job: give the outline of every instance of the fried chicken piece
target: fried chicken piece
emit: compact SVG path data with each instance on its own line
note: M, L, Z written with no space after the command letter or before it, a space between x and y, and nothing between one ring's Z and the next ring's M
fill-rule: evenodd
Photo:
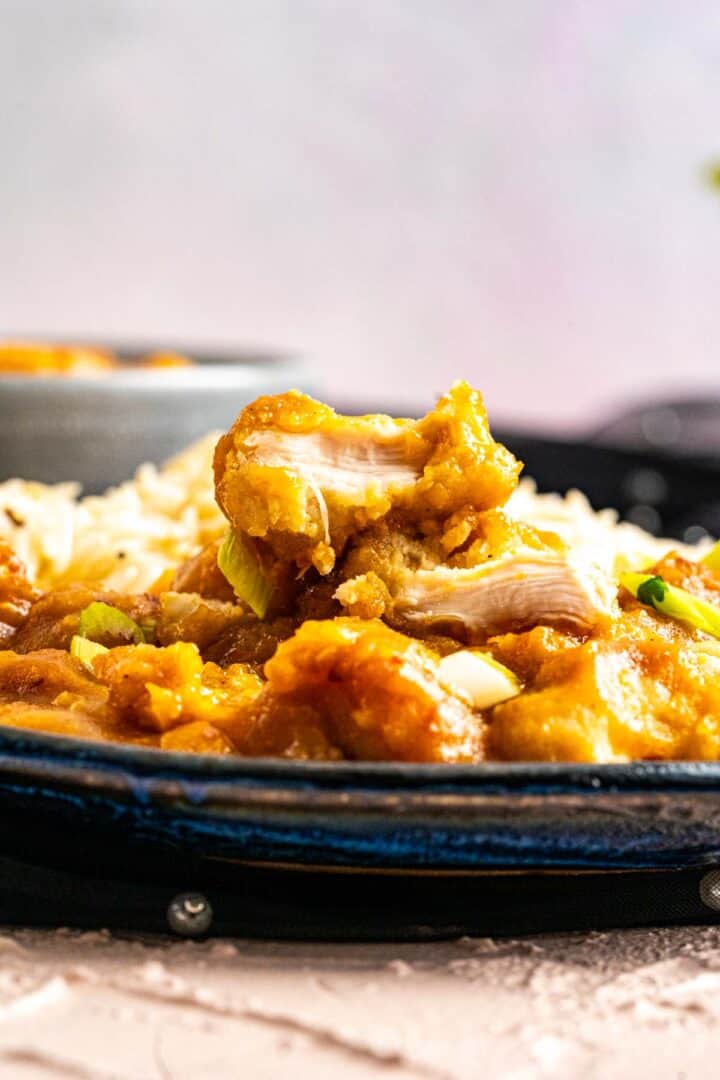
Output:
M539 624L573 628L580 631L590 631L602 610L602 599L590 576L573 567L571 562L560 557L519 555L499 562L466 569L439 567L432 571L417 571L393 598L394 615L410 627L417 622L460 634L470 643L482 642L490 635L509 629L521 630Z
M506 448L492 440L481 395L464 383L458 383L423 420L414 421L378 415L346 417L298 392L260 398L242 412L230 431L218 441L214 461L217 502L236 531L263 541L278 560L294 562L301 570L313 564L322 575L330 572L350 536L397 510L413 521L446 516L466 504L482 510L503 503L514 490L521 466Z
M94 658L92 664L96 679L109 689L109 705L121 720L148 730L163 732L180 725L198 721L208 723L221 730L234 725L238 713L242 712L261 690L261 681L255 673L244 665L234 665L224 671L213 664L204 664L196 645L179 642L163 648L147 645L126 646L115 648Z
M53 649L44 649L33 653L22 655L10 650L0 652L0 703L22 702L43 705L55 705L58 698L64 695L64 701L84 699L93 705L104 705L108 694L78 660L65 651Z
M234 741L242 754L328 759L389 760L457 763L479 761L483 755L483 720L440 682L437 670L438 657L425 646L390 629L380 622L342 618L303 624L292 638L280 645L274 657L265 666L267 684L244 719L243 729L233 731Z
M600 572L576 563L558 537L511 520L498 510L479 513L469 507L451 517L432 537L411 537L398 526L383 523L356 540L341 569L349 577L336 591L337 600L352 614L363 617L383 617L394 626L409 633L443 632L465 643L478 644L497 633L545 624L587 632L613 603L615 588Z
M62 650L46 649L22 655L11 651L0 652L0 724L68 736L126 742L138 741L136 728L118 722L118 717L108 705L108 691L81 662Z
M715 642L701 641L676 623L670 630L662 616L646 611L629 611L585 643L572 646L571 639L557 640L542 658L541 642L536 642L535 657L523 672L531 684L523 694L492 709L489 727L490 755L507 760L535 760L597 762L623 761L639 759L720 759L720 653ZM513 665L510 642L493 650L503 662ZM516 644L516 657L522 653Z
M90 604L97 601L116 607L141 626L151 627L158 616L159 600L149 595L131 596L96 589L82 585L72 585L45 594L32 605L29 613L12 641L13 649L20 653L28 653L43 649L68 649L73 636L78 633L80 614ZM101 644L110 645L124 643L121 641L103 640Z
M155 634L157 643L164 646L180 641L194 643L203 655L220 639L235 627L252 619L237 605L204 598L194 593L174 592L164 592L159 595L159 609L156 621Z
M40 595L29 582L24 565L6 542L0 540L0 648L7 646L30 611L32 605Z

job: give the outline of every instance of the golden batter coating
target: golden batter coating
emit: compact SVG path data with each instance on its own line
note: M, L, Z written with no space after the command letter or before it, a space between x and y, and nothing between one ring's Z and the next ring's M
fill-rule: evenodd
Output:
M146 645L118 647L96 657L92 663L94 674L109 691L108 706L118 715L142 728L162 732L187 723L205 721L220 729L227 723L232 723L237 713L260 691L260 680L254 672L242 665L234 665L223 671L214 664L204 664L195 644L179 642L163 648Z
M491 643L495 655L525 676L528 686L523 694L492 709L489 725L489 755L506 760L541 760L588 762L644 759L718 759L720 755L720 652L714 643L651 611L638 609L625 614L584 643L559 634L541 640L536 629L529 635L512 635ZM535 635L534 641L521 642Z
M350 537L397 509L411 521L447 516L466 504L482 511L505 502L516 486L520 466L509 451L492 439L480 393L459 382L422 421L395 419L382 415L346 417L298 392L261 398L242 411L231 430L219 441L215 456L216 499L236 532L265 541L276 558L296 563L300 569L312 565L323 574L330 572Z
M438 656L427 647L392 630L377 620L341 619L305 622L295 635L280 646L265 668L268 683L247 716L247 727L242 735L235 730L234 738L242 754L269 754L306 758L338 758L455 763L480 761L483 755L483 720L440 682L437 669Z

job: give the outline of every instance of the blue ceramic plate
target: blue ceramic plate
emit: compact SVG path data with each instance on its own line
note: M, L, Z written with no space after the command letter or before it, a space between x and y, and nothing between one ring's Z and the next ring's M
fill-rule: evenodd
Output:
M34 837L42 837L45 848L61 841L76 852L120 851L152 859L154 852L196 861L324 868L366 868L427 872L550 869L596 869L689 868L713 862L720 854L720 763L638 763L627 765L491 764L476 766L429 766L351 763L329 764L224 758L96 743L0 728L0 841L4 853L22 854Z

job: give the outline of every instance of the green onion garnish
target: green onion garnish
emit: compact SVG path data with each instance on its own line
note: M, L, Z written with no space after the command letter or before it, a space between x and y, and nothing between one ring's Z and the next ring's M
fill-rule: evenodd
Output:
M217 565L233 589L238 599L246 603L260 619L264 618L268 607L273 587L266 577L252 540L229 529L218 552Z
M652 575L628 572L621 574L620 580L623 586L642 603L663 614L682 622L692 628L700 630L716 638L720 638L720 608L701 599L681 588L669 584L661 577Z
M92 661L96 656L108 652L108 649L104 646L79 635L74 635L71 641L70 648L71 655L81 661L88 670L93 671Z
M82 611L80 615L78 635L96 643L100 639L118 639L135 644L146 642L146 637L140 626L121 610L103 602L93 602Z

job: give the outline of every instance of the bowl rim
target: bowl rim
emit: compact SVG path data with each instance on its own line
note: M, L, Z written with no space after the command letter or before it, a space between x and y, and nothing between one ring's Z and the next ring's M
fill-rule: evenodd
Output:
M116 356L119 366L112 369L68 375L63 373L49 374L0 373L1 390L38 392L39 388L57 393L67 393L73 388L102 388L129 389L146 385L154 388L202 383L227 385L231 382L252 383L254 377L291 377L295 373L307 377L309 370L307 359L301 352L281 348L245 347L233 348L226 346L196 348L176 343L160 345L155 342L121 342L105 341L101 347L87 339L60 339L52 337L53 344L106 348ZM133 366L133 360L152 353L179 353L193 360L187 367L141 368ZM34 340L30 337L21 340Z

